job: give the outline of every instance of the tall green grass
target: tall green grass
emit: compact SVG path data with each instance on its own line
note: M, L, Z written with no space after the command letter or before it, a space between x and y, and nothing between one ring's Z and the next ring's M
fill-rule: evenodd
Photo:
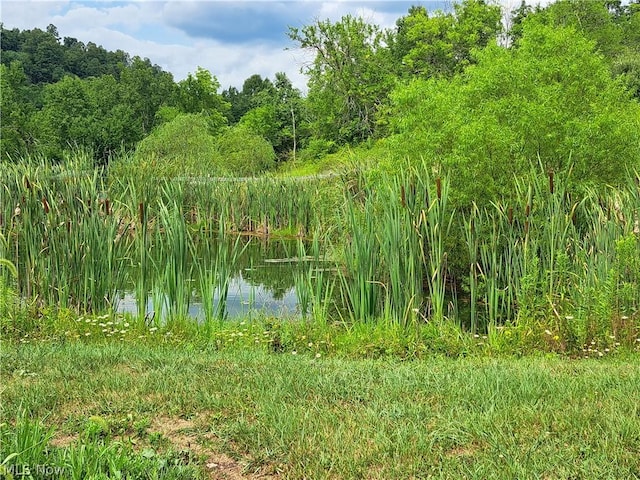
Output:
M113 309L121 292L135 290L140 317L150 317L146 307L150 297L156 321L188 316L189 302L197 295L203 300L206 321L223 318L226 295L242 244L227 239L240 232L258 234L267 240L277 234L312 239L309 247L301 239L298 255L315 259L302 263L295 283L303 315L311 313L315 320L332 315L352 323L387 321L406 327L425 323L449 322L475 334L513 327L522 342L535 347L578 352L595 342L604 345L632 340L640 328L640 183L638 171L630 173L627 185L602 189L574 188L569 173L533 171L527 178L517 180L515 196L489 204L454 207L449 199L456 186L425 161L395 174L381 174L374 183L356 168L338 178L301 180L266 177L246 181L214 179L144 183L123 178L110 178L104 169L87 170L82 154L61 166L33 160L0 168L0 254L17 266L17 294L40 305L57 305L83 312ZM330 249L334 264L323 265ZM331 307L336 296L342 301L339 309ZM335 268L337 277L327 274Z

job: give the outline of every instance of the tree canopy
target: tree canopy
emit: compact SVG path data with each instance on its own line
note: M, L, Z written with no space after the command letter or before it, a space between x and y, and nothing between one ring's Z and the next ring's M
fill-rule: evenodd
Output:
M60 35L55 25L27 30L0 28L1 66L0 156L5 160L36 152L55 160L75 146L93 151L95 162L109 162L116 152L134 152L135 160L147 156L160 172L213 171L256 174L290 159L314 163L330 152L361 145L370 148L373 167L400 169L404 161L427 161L435 168L448 169L456 180L461 200L506 194L514 178L540 162L547 170L573 169L573 177L581 182L617 182L626 168L639 168L640 36L640 0L558 0L544 6L523 4L508 13L491 0L460 0L445 10L432 10L423 5L413 6L387 30L358 16L347 15L336 21L321 19L287 30L291 43L311 53L313 59L302 67L308 81L305 95L280 71L271 79L252 73L241 86L222 89L215 72L199 67L179 82L151 61Z
M576 180L604 183L619 181L630 162L640 158L640 105L630 97L622 82L612 77L606 61L596 50L595 43L582 36L572 27L553 27L532 21L526 23L516 49L505 49L495 44L475 53L476 65L467 68L464 75L451 79L417 79L394 91L392 122L395 134L387 143L397 157L412 156L417 152L451 174L465 200L505 194L517 175L525 175L531 164L540 161L546 169L558 171L573 167L573 175Z

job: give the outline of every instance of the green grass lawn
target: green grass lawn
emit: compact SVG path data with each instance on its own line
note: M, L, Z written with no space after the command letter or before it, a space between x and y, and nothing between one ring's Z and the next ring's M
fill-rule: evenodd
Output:
M640 478L640 358L632 353L603 359L572 360L560 357L489 358L478 356L455 359L435 357L406 361L395 359L352 359L288 353L276 354L253 348L219 350L188 343L149 344L118 340L86 343L80 340L63 342L2 343L1 399L2 445L0 463L44 462L35 458L35 450L65 468L64 478L115 478L114 468L133 478L337 478L617 479ZM43 434L44 444L25 452L16 452L29 434L26 424L32 430L52 428L50 438ZM88 465L91 455L113 461L115 466ZM12 452L23 455L5 460Z

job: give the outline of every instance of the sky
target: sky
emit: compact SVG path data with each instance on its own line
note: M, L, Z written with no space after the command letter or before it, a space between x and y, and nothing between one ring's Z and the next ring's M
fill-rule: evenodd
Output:
M383 28L393 28L397 19L405 15L411 5L423 5L430 11L451 9L451 0L382 0L374 1L352 0L327 1L307 0L286 1L264 0L242 1L211 0L125 1L31 0L0 0L0 19L7 29L45 29L50 24L56 25L61 38L72 37L85 43L92 42L112 51L120 49L131 55L149 59L164 70L172 73L175 81L180 81L199 67L205 68L217 77L223 89L233 86L240 89L247 78L254 74L273 79L276 72L285 72L295 86L305 92L307 79L300 70L313 59L310 53L298 49L287 35L289 27L301 27L317 20L338 21L344 14L356 15ZM500 0L512 8L519 0Z

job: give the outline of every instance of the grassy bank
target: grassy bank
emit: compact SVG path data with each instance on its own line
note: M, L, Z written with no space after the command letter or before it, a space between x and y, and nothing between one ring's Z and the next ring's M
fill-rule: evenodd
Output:
M59 340L3 343L2 353L2 459L7 465L55 463L65 470L65 478L103 478L117 470L131 478L254 478L261 474L273 478L598 478L640 478L640 367L637 355L624 353L610 358L573 360L554 356L516 358L476 356L454 359L435 356L406 362L393 357L357 359L297 352L271 353L260 348L218 349L215 344L162 340L139 342L108 339L99 341ZM5 459L18 448L19 438L37 430L38 420L53 430L40 446L32 439L18 457Z

